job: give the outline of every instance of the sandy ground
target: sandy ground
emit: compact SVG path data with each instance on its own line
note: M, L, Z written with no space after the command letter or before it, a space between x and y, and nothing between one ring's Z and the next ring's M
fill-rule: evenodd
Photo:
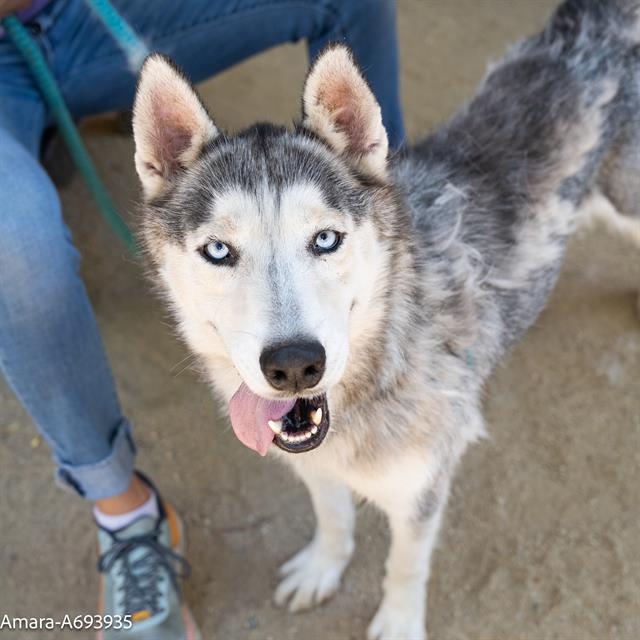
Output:
M431 639L634 639L640 637L639 463L640 459L640 323L635 306L640 277L640 252L621 239L593 230L574 239L558 288L540 321L492 378L485 406L492 437L469 451L459 471L432 571L428 624ZM276 567L309 539L314 521L304 488L275 462L262 460L238 444L203 385L188 367L187 352L175 338L163 309L149 292L140 266L128 258L89 202L84 186L78 178L62 195L67 216L84 257L84 273L110 355L124 406L136 425L140 468L150 470L187 519L193 575L185 591L208 640L361 639L378 601L388 536L385 522L371 507L360 507L358 549L339 596L313 613L291 616L270 604ZM53 486L53 464L30 421L7 388L0 383L0 614L39 616L94 612L98 588L94 533L88 505ZM489 59L501 55L507 43L539 26L553 3L548 0L400 0L403 96L409 133L414 136L433 127L469 95ZM306 61L302 45L280 47L204 84L203 93L218 121L232 129L262 118L288 123L295 114ZM87 141L121 209L133 220L137 187L133 170L131 140L115 135L108 119L84 126ZM10 638L82 637L82 633L60 635L13 633Z

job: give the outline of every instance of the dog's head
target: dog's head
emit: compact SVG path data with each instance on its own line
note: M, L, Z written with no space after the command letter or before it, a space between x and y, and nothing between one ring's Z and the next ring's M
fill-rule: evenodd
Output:
M303 123L293 131L269 125L257 125L231 137L219 131L186 78L165 57L153 55L142 68L134 109L135 162L145 197L144 232L146 248L167 291L187 341L202 358L216 386L230 402L230 417L238 438L264 456L272 440L285 451L298 452L315 448L329 431L329 393L344 377L351 349L374 334L377 318L375 309L381 306L381 277L388 260L388 250L375 222L380 194L386 190L387 139L378 105L346 47L330 47L320 56L309 73L303 92Z

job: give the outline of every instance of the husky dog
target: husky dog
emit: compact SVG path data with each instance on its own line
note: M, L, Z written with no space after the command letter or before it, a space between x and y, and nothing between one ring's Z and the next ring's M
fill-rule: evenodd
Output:
M485 433L480 409L483 384L508 347L536 320L556 280L567 240L585 203L594 194L602 165L626 171L624 142L640 135L640 0L567 0L541 33L520 43L491 68L474 98L444 126L422 141L390 156L379 106L348 50L339 44L326 49L314 63L304 85L302 122L292 130L261 123L232 136L217 128L186 78L165 58L153 54L142 69L134 110L135 161L144 192L143 234L148 257L174 311L182 335L200 359L217 395L228 409L237 438L262 455L271 451L292 466L309 488L318 526L311 543L283 566L274 601L295 612L317 604L335 592L354 549L352 490L387 513L392 534L382 601L369 628L368 638L424 639L426 592L430 561L454 469L466 446ZM640 192L638 173L626 184Z

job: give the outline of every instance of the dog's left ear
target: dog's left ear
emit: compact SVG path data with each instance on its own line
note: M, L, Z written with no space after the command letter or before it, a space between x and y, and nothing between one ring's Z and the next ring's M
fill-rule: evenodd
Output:
M382 122L380 106L346 46L335 45L328 48L318 56L310 71L306 81L303 96L303 121L306 126L321 136L339 153L344 155L361 169L378 177L385 178L388 147L388 138Z
M150 199L162 194L177 175L194 164L206 143L218 135L218 131L195 91L189 82L166 57L154 53L145 62L142 68L133 110L133 130L136 149L135 154L136 169L142 184L145 198Z

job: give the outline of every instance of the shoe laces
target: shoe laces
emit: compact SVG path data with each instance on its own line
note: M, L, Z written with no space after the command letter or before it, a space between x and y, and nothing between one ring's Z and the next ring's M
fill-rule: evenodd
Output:
M123 594L121 605L124 611L124 615L131 614L147 609L151 615L161 612L159 601L162 594L159 587L163 572L167 574L177 594L181 598L181 592L177 578L187 578L191 571L189 563L181 556L158 540L159 530L145 534L136 535L126 539L119 539L112 533L113 544L98 560L98 571L105 573L111 571L117 562L122 561L118 572L123 578L120 590ZM133 552L144 548L144 552L133 557Z

